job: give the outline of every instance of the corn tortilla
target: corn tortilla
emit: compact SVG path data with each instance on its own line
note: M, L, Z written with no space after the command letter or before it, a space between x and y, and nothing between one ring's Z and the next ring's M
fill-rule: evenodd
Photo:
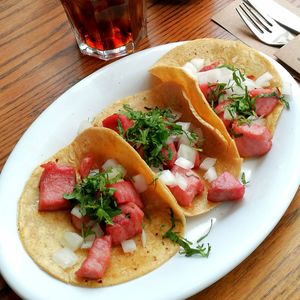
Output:
M239 42L219 39L206 38L187 42L173 49L160 58L150 69L150 73L154 75L164 82L174 82L181 86L198 115L219 131L229 143L230 153L234 155L237 150L234 142L227 131L225 126L210 106L199 87L198 81L182 69L185 63L189 62L192 58L200 58L204 59L206 65L215 61L225 64L232 65L245 71L245 74L253 75L257 78L268 71L273 77L270 82L270 87L277 87L281 92L282 86L282 82L280 76L270 61L257 51ZM278 103L273 112L266 117L266 126L273 135L274 133L277 121L283 108L282 104Z
M64 165L72 166L78 169L81 159L91 153L100 167L108 159L112 158L116 160L126 168L128 176L133 176L137 174L142 174L149 186L148 190L142 194L145 215L143 223L147 239L146 248L142 246L140 235L135 238L137 249L133 254L124 254L120 246L113 246L110 264L103 278L99 281L87 280L82 280L76 277L75 272L80 266L87 254L86 250L75 251L79 258L78 262L74 267L64 270L52 260L52 254L63 247L60 243L63 233L67 231L75 232L75 228L72 226L70 212L66 211L48 212L38 212L38 205L39 193L38 189L40 177L43 170L40 166L34 170L26 185L19 201L18 226L21 240L26 250L33 260L44 270L59 280L70 284L89 287L109 286L127 281L143 275L155 269L172 257L178 250L178 246L167 239L162 239L162 234L171 226L170 217L170 207L174 212L177 223L175 231L184 236L185 218L176 202L160 182L155 182L153 174L146 164L134 150L117 134L106 128L89 128L81 134L68 146L59 151L48 160ZM162 232L161 227L164 223L166 229Z

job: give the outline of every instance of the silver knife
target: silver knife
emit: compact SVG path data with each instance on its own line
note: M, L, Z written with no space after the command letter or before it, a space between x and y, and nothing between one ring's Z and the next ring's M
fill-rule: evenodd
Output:
M272 0L263 0L265 1L257 0L248 0L252 5L254 7L259 11L263 13L267 13L269 16L282 25L292 30L297 33L300 33L300 17L293 13L289 10L276 2Z

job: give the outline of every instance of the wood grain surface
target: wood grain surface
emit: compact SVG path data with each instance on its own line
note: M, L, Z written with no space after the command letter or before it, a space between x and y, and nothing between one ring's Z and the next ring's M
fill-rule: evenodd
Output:
M76 83L96 70L109 63L94 58L81 55L62 7L58 0L0 0L0 126L1 130L0 147L0 171L13 148L24 132L41 113L59 96ZM279 223L266 240L242 263L227 275L211 286L191 298L192 300L201 299L300 299L300 190L298 190L295 198ZM235 39L232 35L211 21L211 17L231 2L230 0L189 0L184 1L168 0L148 0L147 14L148 18L148 36L140 43L139 50L171 42L208 37ZM0 299L20 299L17 295L11 290L0 276ZM300 7L300 0L289 1ZM199 276L205 276L200 269Z

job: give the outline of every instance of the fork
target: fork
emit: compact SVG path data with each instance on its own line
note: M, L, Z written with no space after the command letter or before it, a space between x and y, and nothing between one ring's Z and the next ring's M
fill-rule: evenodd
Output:
M294 38L294 35L289 32L264 13L255 9L255 7L251 5L249 1L245 0L236 10L241 18L247 26L258 39L264 43L270 45L277 46L281 46L286 44Z

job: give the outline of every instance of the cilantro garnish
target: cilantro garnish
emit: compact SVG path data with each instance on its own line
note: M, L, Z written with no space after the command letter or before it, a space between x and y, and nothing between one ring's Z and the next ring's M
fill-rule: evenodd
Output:
M179 253L181 254L185 254L185 256L189 257L197 254L201 256L202 257L208 257L211 250L211 247L208 243L207 248L202 244L200 245L198 244L195 249L191 247L192 243L178 234L173 231L175 227L175 222L174 213L172 209L170 209L171 227L167 230L163 236L163 238L167 238L169 239L173 242L181 246L182 248ZM198 243L203 239L209 234L209 231L206 235L198 239L197 242ZM210 230L212 226L212 222L211 225Z
M167 160L171 160L173 154L167 145L168 138L171 136L180 136L184 134L186 135L191 144L197 141L197 134L183 130L181 125L174 123L176 119L176 115L172 113L170 109L150 108L145 107L146 112L138 111L133 110L129 105L124 105L121 113L125 115L130 119L134 121L134 125L128 129L124 135L124 138L137 150L141 150L145 161L151 167L157 167L167 163ZM162 153L162 149L168 149L168 154L166 158Z
M245 80L244 74L238 69L234 69L233 72L233 79L237 86L241 87L239 88L244 88L242 84Z
M210 105L214 108L216 103L220 103L219 102L220 97L226 93L226 90L232 89L234 84L241 89L241 93L238 94L234 93L226 98L231 102L223 108L228 111L232 119L236 119L240 124L250 124L253 120L257 118L256 109L255 103L257 98L262 98L275 97L289 110L289 104L283 95L280 96L278 91L277 94L275 91L269 94L261 94L254 97L251 97L248 91L247 86L243 83L246 79L245 72L231 65L222 64L216 68L226 68L232 71L232 79L227 83L221 83L211 84L207 101L211 104Z
M220 98L224 95L226 94L226 90L229 88L226 83L219 83L211 84L213 83L208 83L209 90L207 96L207 100L210 104L213 109L215 105L215 103L218 103Z
M73 192L69 194L65 194L64 198L71 201L75 205L79 204L82 213L91 217L91 219L108 224L113 224L112 218L117 215L121 213L121 210L117 208L117 204L113 196L115 189L108 187L108 185L117 182L120 178L118 175L109 180L109 169L105 173L94 173L84 178L82 182L78 183L75 187Z
M240 123L250 123L253 119L257 117L255 110L255 102L256 98L255 97L253 98L249 95L248 90L246 85L244 88L244 94L242 95L231 95L228 99L232 100L225 108L230 114L233 118L236 117Z
M89 225L85 231L85 227L83 223L82 222L81 231L81 235L83 239L84 239L89 236L95 234L94 231L92 231L90 226Z
M124 130L122 126L122 124L119 118L117 120L118 125L117 126L119 133L123 138L124 136Z
M275 97L284 105L286 109L287 109L291 108L289 107L289 103L285 98L283 95L279 96L278 93L274 92L267 94L261 94L255 97L255 99L258 98L264 98Z
M246 173L242 172L241 179L241 181L243 185L246 185L250 182L246 180L245 174Z

